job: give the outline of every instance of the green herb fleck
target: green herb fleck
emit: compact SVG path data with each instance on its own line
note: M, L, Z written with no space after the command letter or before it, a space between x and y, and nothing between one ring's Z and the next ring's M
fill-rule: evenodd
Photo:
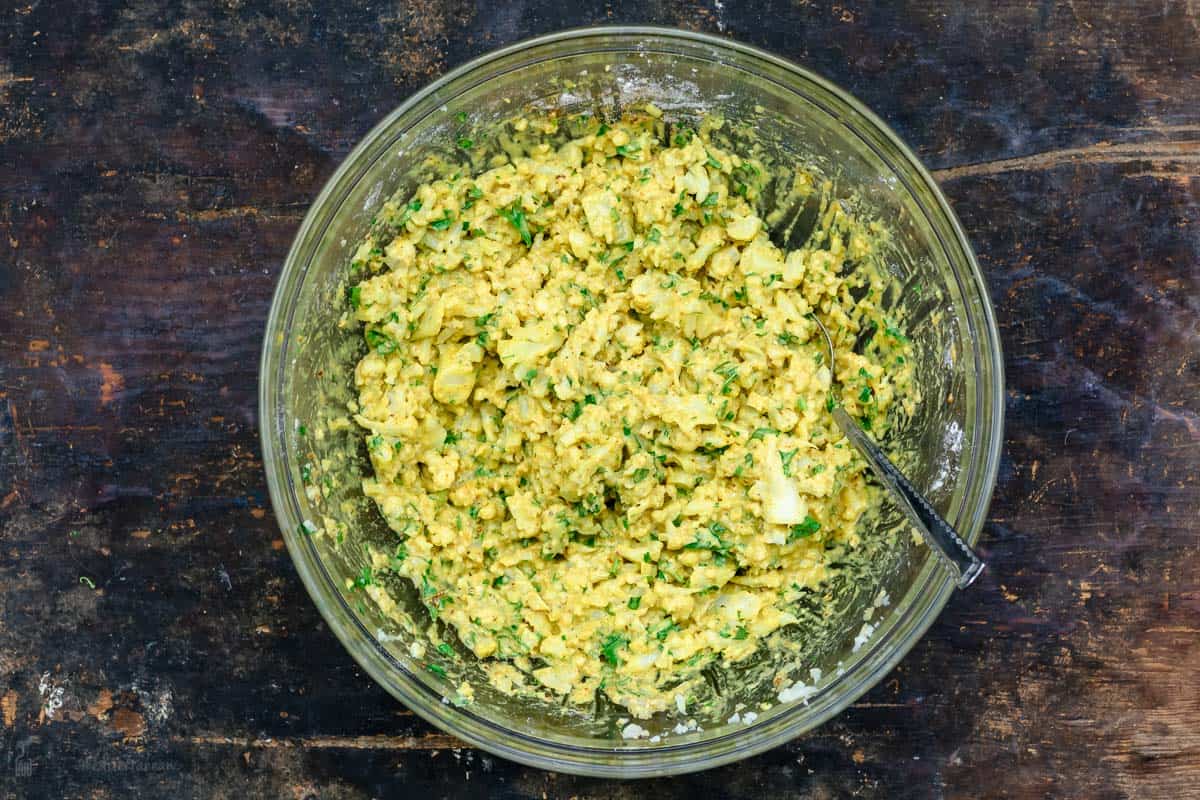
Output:
M737 366L731 362L724 362L713 369L716 373L724 378L720 391L723 396L730 393L732 384L737 380L738 376Z
M673 620L668 618L665 625L655 632L655 638L660 642L665 641L668 636L672 631L681 629Z
M884 329L886 334L901 343L905 343L909 342L909 338L902 333L895 325L888 323Z
M532 245L532 236L527 224L525 213L521 208L518 201L514 201L510 206L499 209L499 213L517 230L523 243L528 247Z
M601 642L601 658L612 666L617 666L620 662L617 652L618 649L627 646L629 641L628 637L618 633L611 633Z
M362 589L374 583L373 574L370 566L364 566L359 574L354 578L353 583L354 588L358 589Z
M804 521L791 527L788 537L788 542L794 541L811 536L820 530L820 523L809 515L806 515Z
M574 422L581 416L585 405L596 405L596 399L594 395L588 394L581 400L575 401L571 410L565 414L570 421Z
M373 329L367 329L365 333L365 338L368 345L377 353L381 355L386 355L394 352L397 348L397 343L393 339L383 332Z

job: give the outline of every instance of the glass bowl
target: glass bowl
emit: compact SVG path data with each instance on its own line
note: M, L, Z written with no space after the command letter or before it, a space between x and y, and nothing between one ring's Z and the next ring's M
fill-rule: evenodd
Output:
M497 755L547 769L602 776L638 777L694 771L741 759L787 741L835 715L886 675L930 626L953 592L953 581L934 555L907 534L883 538L891 544L872 555L873 571L833 588L838 612L818 625L800 625L779 634L802 643L785 662L759 658L711 677L717 699L706 711L637 721L653 738L625 739L623 710L610 705L584 709L509 697L489 688L471 658L449 658L420 643L429 620L411 586L389 587L415 624L397 625L352 585L366 561L359 543L392 536L359 485L369 467L361 434L344 421L362 336L339 325L352 252L385 199L422 181L432 157L454 158L454 140L466 131L477 137L522 113L615 114L628 105L652 102L670 118L692 120L715 114L754 132L757 143L777 162L815 164L864 213L886 220L894 235L888 265L898 286L884 300L907 318L922 401L914 417L897 426L886 445L939 510L973 544L980 534L995 481L1001 445L1003 375L997 331L982 277L964 234L934 181L892 131L853 97L800 67L762 51L715 37L652 27L602 27L548 35L504 48L456 69L408 99L365 137L325 186L302 223L285 265L271 307L261 363L260 406L263 453L271 498L296 568L327 623L355 659L393 696L436 726ZM887 506L874 525L880 530L907 531L899 511ZM456 682L466 678L477 687L473 704L454 703Z

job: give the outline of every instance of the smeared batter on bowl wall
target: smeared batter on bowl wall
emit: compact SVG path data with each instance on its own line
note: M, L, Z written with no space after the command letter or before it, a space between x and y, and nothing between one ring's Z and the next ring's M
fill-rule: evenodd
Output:
M873 263L884 228L856 219L844 204L826 199L804 247L787 253L773 244L754 204L764 182L763 165L717 147L704 130L668 129L653 108L609 126L594 121L587 132L563 143L554 121L533 123L547 140L521 155L435 180L386 205L380 223L354 256L361 281L348 292L354 320L362 324L368 351L357 366L358 413L375 473L363 486L398 537L393 551L372 550L372 568L412 580L433 618L449 624L475 656L494 661L493 682L509 690L536 685L585 705L600 691L639 718L675 706L709 663L744 660L771 632L796 620L791 610L802 595L816 591L857 543L858 520L881 499L865 479L865 466L835 428L828 410L838 402L878 433L915 403L905 333L878 306L883 279ZM835 397L812 312L838 333L840 393ZM802 170L791 185L797 201L823 188ZM849 344L866 332L860 355Z

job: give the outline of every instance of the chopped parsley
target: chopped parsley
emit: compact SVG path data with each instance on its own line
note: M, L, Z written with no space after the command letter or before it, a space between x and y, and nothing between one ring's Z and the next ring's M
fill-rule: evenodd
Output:
M585 405L596 405L596 397L592 394L588 394L581 400L575 401L571 410L564 415L572 422L576 421L582 414Z
M360 572L353 580L353 587L356 589L362 589L373 584L374 582L373 574L370 566L364 566Z
M737 365L727 361L717 366L713 371L724 378L720 391L721 395L726 395L730 393L732 384L738 379L738 372Z
M606 662L614 667L620 664L621 662L617 654L617 650L628 645L629 639L625 635L617 633L611 633L602 641L600 651L600 657Z
M788 543L811 536L820 530L820 523L809 515L806 515L804 520L800 523L792 526L788 536Z
M399 220L399 224L402 225L406 224L411 218L413 214L422 208L422 201L418 199L414 199L407 204Z
M499 209L499 213L516 229L519 234L522 241L527 247L532 245L532 236L528 227L525 213L520 206L519 201L515 201L507 207Z
M908 337L903 334L894 324L889 323L885 325L884 330L886 334L898 342L903 343L908 343L909 341Z
M377 353L381 355L386 355L395 351L398 346L396 341L386 334L378 330L369 328L365 332L365 338L368 345Z

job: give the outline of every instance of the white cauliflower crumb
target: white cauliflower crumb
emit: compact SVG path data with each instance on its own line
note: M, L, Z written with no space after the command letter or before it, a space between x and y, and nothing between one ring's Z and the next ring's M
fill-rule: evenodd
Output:
M631 723L622 728L622 737L626 739L637 739L649 736L649 731L635 723Z
M790 686L780 691L777 696L780 702L790 702L794 700L803 700L805 701L817 691L815 687L805 684L801 681L796 681Z
M858 652L864 644L866 644L870 637L875 632L875 626L869 623L864 624L855 638L853 645L852 652Z

